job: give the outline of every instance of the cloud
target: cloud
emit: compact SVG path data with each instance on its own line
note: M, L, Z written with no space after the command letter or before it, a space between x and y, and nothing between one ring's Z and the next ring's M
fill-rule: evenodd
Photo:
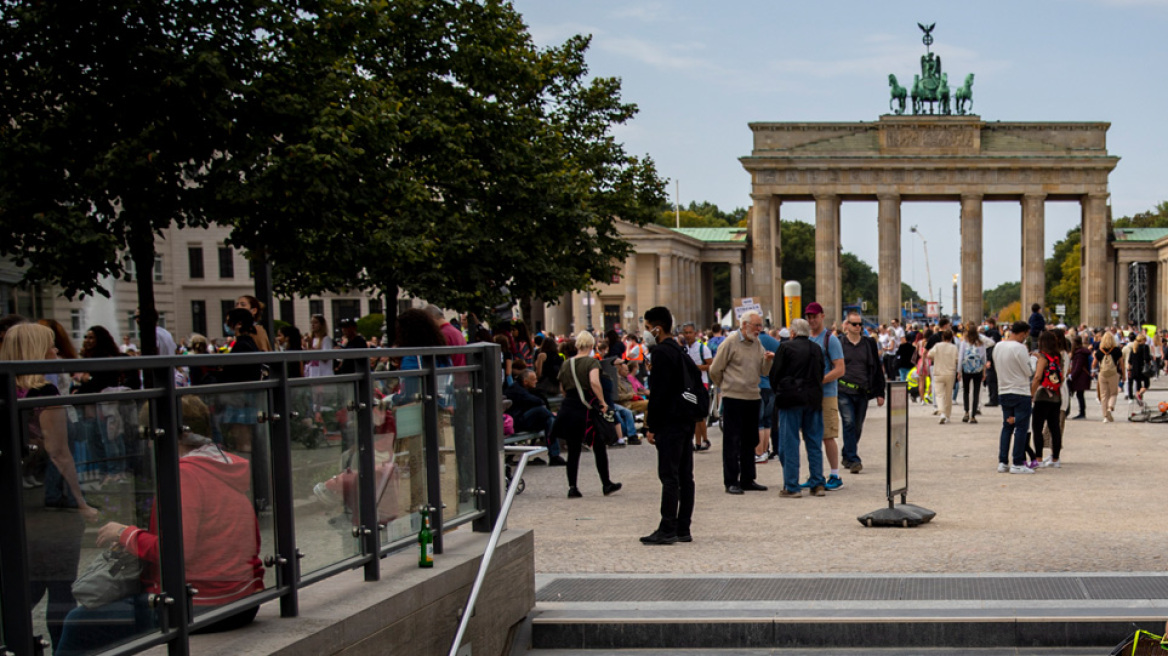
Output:
M646 2L627 6L612 13L612 17L620 19L630 19L653 23L659 23L673 16L663 2Z
M910 76L922 54L920 46L911 46L879 36L867 39L864 48L853 56L835 59L825 58L788 58L773 60L766 65L769 70L783 75L821 79L882 75L886 75L890 72L907 71ZM1010 62L1003 60L983 58L975 51L950 45L937 53L947 65L947 72L952 73L951 63L960 62L961 68L980 73L986 73L1000 70L1010 67Z

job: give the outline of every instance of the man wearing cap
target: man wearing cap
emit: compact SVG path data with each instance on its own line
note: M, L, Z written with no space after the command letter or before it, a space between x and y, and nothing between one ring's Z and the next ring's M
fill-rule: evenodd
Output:
M842 481L839 477L840 460L837 440L840 434L840 424L837 381L845 374L846 368L842 347L838 338L824 328L824 310L819 302L812 302L806 306L805 317L809 324L811 333L810 340L819 345L825 360L822 382L823 390L822 399L823 449L830 467L830 476L825 485L826 490L835 490L842 486ZM854 474L858 474L863 466L858 463L844 463ZM819 474L813 474L813 478Z
M363 349L367 348L367 344L364 338L357 331L356 319L351 318L342 318L339 322L339 326L342 332L344 339L343 349ZM337 375L356 373L356 361L352 359L337 360L334 364L334 371Z

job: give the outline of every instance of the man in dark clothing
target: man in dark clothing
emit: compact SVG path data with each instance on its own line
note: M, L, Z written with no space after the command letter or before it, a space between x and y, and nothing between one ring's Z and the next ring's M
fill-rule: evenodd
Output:
M945 330L950 328L950 319L946 317L941 317L938 322L936 328L930 337L926 341L926 352L932 349L933 346L940 342L942 338L942 334Z
M1046 329L1046 323L1045 319L1041 313L1041 304L1035 303L1031 305L1032 312L1028 321L1030 330L1029 333L1032 343L1036 345L1039 335Z
M345 342L342 349L363 349L368 348L366 340L357 331L356 321L351 318L342 318L339 323ZM339 375L356 373L356 360L352 359L341 360L334 364L334 372Z
M985 407L996 407L999 405L997 372L993 366L993 352L994 346L987 347L986 385L988 390L988 401ZM1002 335L996 324L996 320L992 317L987 320L987 328L984 334L996 344L1002 341Z
M513 403L505 412L513 418L516 432L543 431L548 448L550 466L563 466L567 464L560 454L559 440L551 438L555 416L551 411L545 394L537 388L538 377L533 369L527 369L520 377L520 384L508 387L503 390L504 397Z
M849 312L845 324L845 337L840 341L843 348L845 364L845 375L839 379L838 400L843 439L842 463L857 463L862 462L858 454L858 443L861 437L869 401L875 397L879 406L883 406L886 380L883 369L880 365L876 341L861 334L862 318L858 312ZM836 489L829 482L827 489Z
M791 323L792 340L781 343L770 371L770 382L775 394L780 461L783 468L784 484L779 496L783 498L802 498L799 476L800 465L799 448L800 431L807 451L810 478L808 482L813 496L825 496L825 480L822 473L823 445L822 379L824 375L823 352L819 345L810 339L810 326L806 319L794 319Z
M693 474L693 446L695 422L679 415L675 407L684 391L683 367L687 366L688 354L672 337L673 320L670 311L660 305L645 312L643 337L645 346L651 347L649 385L651 392L645 419L648 441L657 447L658 475L662 485L661 520L656 531L640 539L643 544L662 545L678 542L692 542L690 526L695 500L695 486Z

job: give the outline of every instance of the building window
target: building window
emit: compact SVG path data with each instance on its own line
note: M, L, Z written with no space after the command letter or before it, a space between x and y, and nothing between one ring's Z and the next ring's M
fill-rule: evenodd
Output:
M248 258L247 263L248 261L248 273L249 279L255 279L255 263L253 259Z
M202 300L192 300L191 304L192 332L206 336L207 332L206 302Z
M81 339L83 334L82 321L82 311L79 309L72 309L70 312L70 327L72 339L76 340Z
M292 325L295 326L294 301L290 299L281 299L279 302L279 308L280 320Z
M165 329L167 327L166 312L160 312L158 316L157 326Z
M139 339L138 323L135 319L136 311L130 311L126 314L128 318L127 323L127 330L126 334L133 340Z
M361 308L359 299L336 299L331 301L332 317L334 324L345 318L350 318L355 320L361 318Z
M369 299L369 314L383 314L383 305L381 299L377 298L378 299Z
M219 255L219 277L222 279L230 279L234 278L234 250L230 247L219 247L218 251Z
M324 305L323 300L309 300L309 309L310 315L324 315Z
M223 331L223 337L227 336L226 328L227 320L226 322L227 316L235 306L235 300L221 300L221 311Z
M136 265L128 253L123 258L123 265L125 273L123 278L128 282L134 282L136 274ZM154 280L157 282L162 282L162 274L161 255L156 255L154 263Z
M202 247L188 247L189 269L189 277L192 279L204 279L204 266L203 251Z

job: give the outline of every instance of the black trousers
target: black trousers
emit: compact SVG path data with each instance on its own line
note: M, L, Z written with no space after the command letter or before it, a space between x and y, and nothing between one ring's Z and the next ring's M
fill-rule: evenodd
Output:
M729 486L753 483L756 477L755 450L760 441L759 428L759 412L761 401L727 398L723 398L723 464L724 486Z
M658 464L658 474L662 487L660 511L661 518L658 530L666 534L689 534L695 500L693 436L695 428L691 425L686 428L669 428L654 433Z
M1062 445L1061 416L1061 402L1037 402L1033 405L1032 416L1032 431L1035 459L1041 459L1044 445L1043 430L1044 424L1049 427L1051 434L1052 460L1059 460Z
M987 403L994 405L999 405L998 392L998 382L997 378L996 367L990 367L986 373L985 383L988 395ZM992 363L992 347L988 351L988 358Z
M977 373L971 374L962 372L962 390L965 415L978 412L980 390L982 382L982 373ZM972 390L973 400L972 411L970 404L970 394Z

